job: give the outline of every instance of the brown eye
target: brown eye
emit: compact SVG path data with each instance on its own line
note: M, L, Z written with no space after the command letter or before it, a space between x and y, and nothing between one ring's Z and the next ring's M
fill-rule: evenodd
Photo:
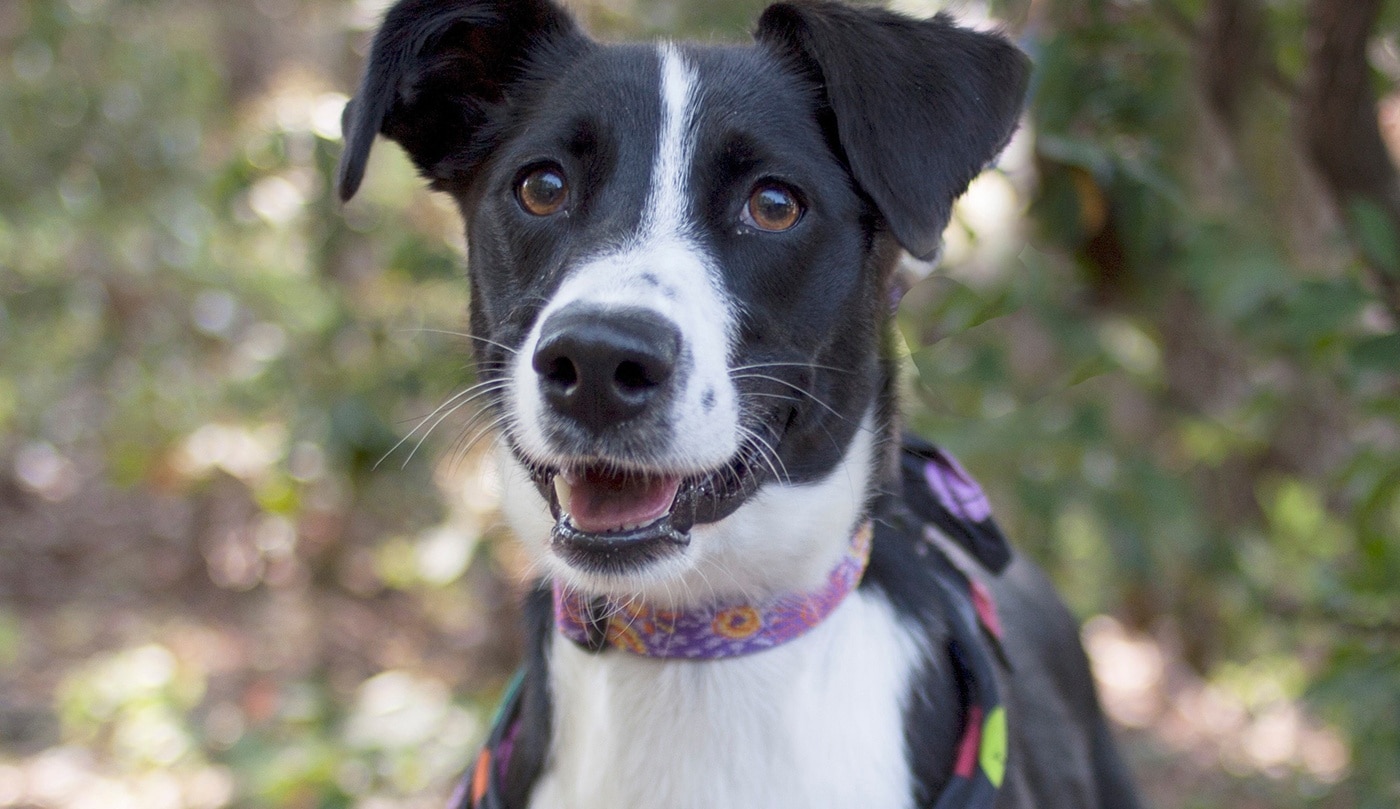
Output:
M804 210L793 191L784 185L773 183L767 183L758 186L751 194L741 217L746 224L765 231L776 232L788 230L798 222Z
M567 199L568 186L561 169L552 165L538 167L528 172L519 181L515 192L521 207L534 216L547 216L555 213L562 209Z

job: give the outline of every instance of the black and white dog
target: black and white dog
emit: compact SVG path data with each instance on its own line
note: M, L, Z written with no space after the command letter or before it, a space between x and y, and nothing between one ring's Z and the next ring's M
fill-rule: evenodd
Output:
M954 200L1005 144L1016 126L1029 69L1021 52L998 36L879 10L811 0L769 6L757 24L754 46L598 45L551 0L401 0L376 35L364 83L346 112L340 196L355 194L378 133L400 142L432 186L453 196L466 223L478 372L504 425L507 516L546 574L531 603L531 654L481 758L453 800L456 807L693 808L1133 807L1137 805L1099 709L1074 622L1039 572L1005 548L976 485L937 448L899 442L894 364L888 342L893 270L901 247L920 257L936 252Z

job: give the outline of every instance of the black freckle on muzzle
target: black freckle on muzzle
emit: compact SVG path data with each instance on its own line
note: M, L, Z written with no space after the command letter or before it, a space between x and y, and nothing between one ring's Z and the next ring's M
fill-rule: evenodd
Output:
M621 424L666 409L680 384L677 373L681 352L681 334L674 324L652 311L638 308L617 309L575 304L550 315L543 325L532 362L544 400L552 413L568 420L592 434L600 435Z

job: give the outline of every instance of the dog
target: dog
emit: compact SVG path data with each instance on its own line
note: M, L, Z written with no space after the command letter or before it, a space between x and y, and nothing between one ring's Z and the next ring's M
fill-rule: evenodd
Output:
M501 427L504 511L544 575L527 601L528 655L483 751L452 800L452 807L692 808L1128 807L1138 804L1100 708L1074 622L1041 572L1006 546L978 487L952 457L916 439L901 439L890 328L895 266L903 249L920 258L936 254L954 201L1003 148L1019 122L1029 60L1002 36L960 27L944 14L922 21L874 7L809 0L773 4L760 15L751 45L597 44L551 0L403 0L389 10L375 37L362 84L345 111L340 197L354 196L378 134L400 143L428 183L457 202L469 242L470 321L480 384Z

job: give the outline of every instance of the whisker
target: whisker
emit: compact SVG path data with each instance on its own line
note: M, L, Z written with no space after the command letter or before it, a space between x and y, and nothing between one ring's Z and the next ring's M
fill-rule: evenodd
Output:
M738 375L730 375L735 379L761 379L777 383L788 387L797 392L807 396L815 403L819 405L838 418L856 425L858 429L868 429L838 412L827 403L812 393L795 384L779 378L762 374L742 374Z
M502 349L512 354L519 354L518 349L470 333L424 327L416 329L404 329L396 330L400 333L429 333L460 337L476 340Z
M791 481L791 476L776 448L772 443L754 430L750 430L749 433L761 446L761 456L765 452L771 466L776 464L781 471L781 476L777 479L785 484Z
M799 402L802 400L796 397L779 394L757 391L745 391L740 396L752 396L770 398L791 402Z
M431 419L445 408L452 407L443 417L449 415L462 405L473 400L484 393L492 391L505 384L504 380L489 380L472 385L452 396L420 420L418 425L397 442L372 466L372 470L376 469L381 464L401 446L410 439ZM440 417L429 429L428 434L442 421ZM463 396L468 398L464 401L458 402Z
M426 421L438 413L441 409L450 405L460 396L468 394L478 394L494 390L502 384L502 380L483 380L455 394L428 414L421 416L413 416L393 421L394 425L400 425L415 421L419 422L419 427ZM411 437L416 432L416 428L407 437Z
M497 419L503 418L503 415L487 406L477 410L460 429L448 453L450 459L449 468L455 471L459 464L465 461L472 448L473 444L479 439L480 434L474 434L469 441L467 435L475 428L491 413L497 412Z
M447 418L461 408L480 396L493 392L492 388L478 392L453 406L439 417L434 422L422 435L413 449L400 467L405 468L433 431Z
M493 420L477 430L475 434L461 446L460 450L453 451L454 464L464 461L476 443L489 434L506 421L507 417L503 415L499 415ZM499 433L496 438L499 440Z
M779 482L786 482L789 478L785 466L770 443L757 433L757 431L745 425L737 425L742 435L755 442L755 447L758 451L758 457L764 461ZM783 473L779 473L778 466L783 466Z
M751 396L776 399L783 401L794 402L800 402L801 400L795 397L778 394L756 391L748 391L740 394L744 396ZM819 425L822 430L826 435L834 448L840 449L840 444L831 433L824 425ZM868 431L868 429L858 424L858 428Z
M728 370L731 374L741 371L765 368L788 367L796 367L820 370L826 370L838 373L853 374L857 372L850 370L831 366L812 363L788 362L773 362L769 363L758 363L736 367Z

